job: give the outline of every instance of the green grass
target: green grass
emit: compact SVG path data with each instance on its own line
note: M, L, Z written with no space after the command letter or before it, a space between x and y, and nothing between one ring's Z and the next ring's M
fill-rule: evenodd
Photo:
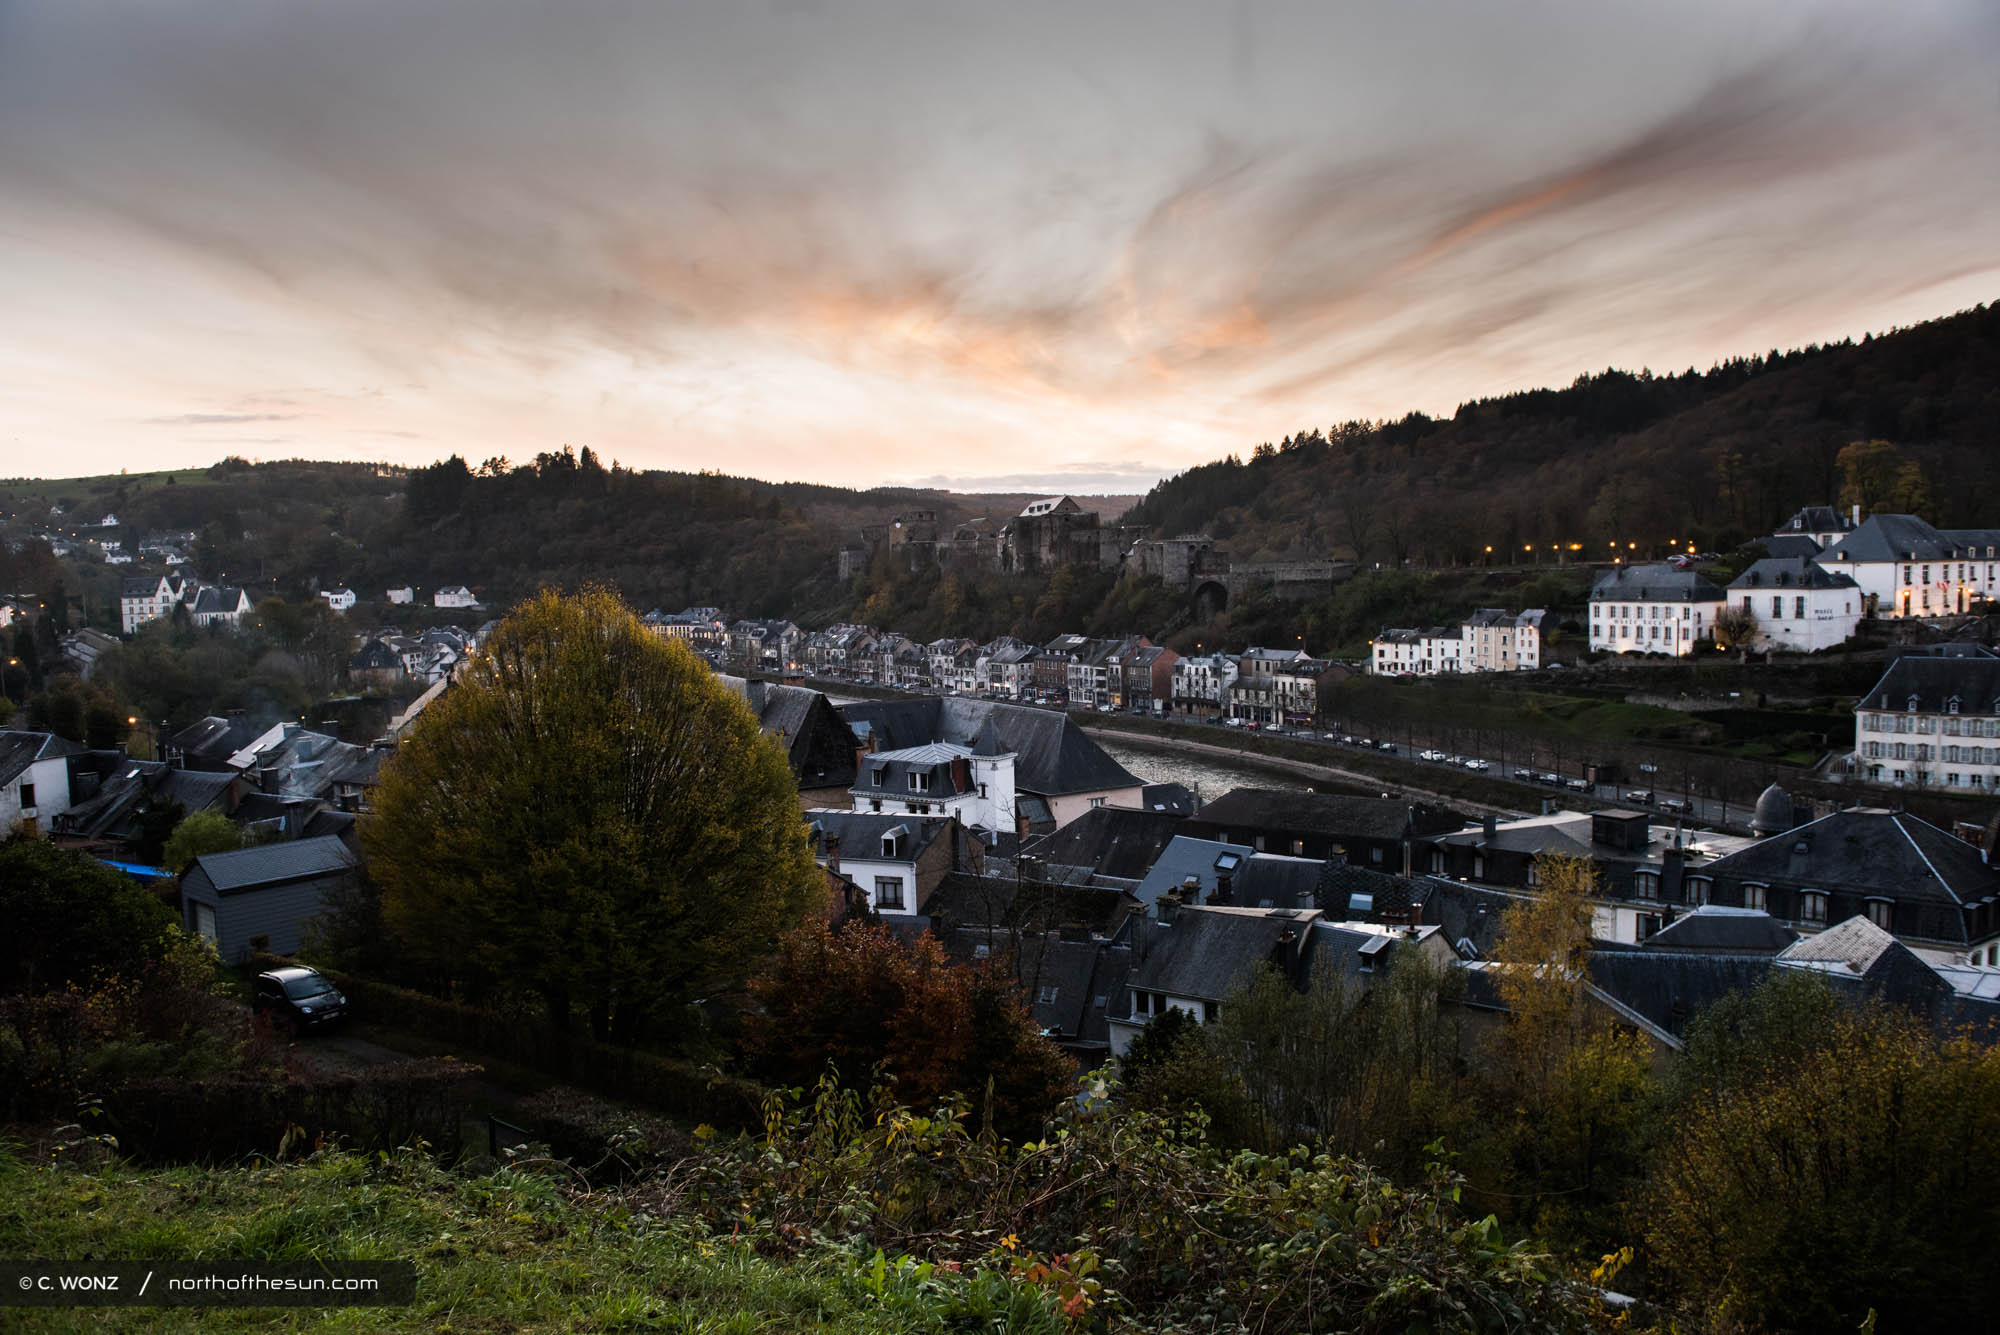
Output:
M567 1192L560 1181L508 1169L478 1177L453 1174L420 1155L329 1154L294 1163L237 1168L91 1169L31 1162L19 1150L0 1150L0 1255L45 1259L412 1260L418 1268L418 1297L413 1306L336 1309L11 1309L0 1322L11 1330L42 1332L280 1330L468 1332L507 1331L655 1331L710 1335L811 1331L864 1335L960 1330L1036 1332L1060 1329L1041 1293L1020 1289L991 1274L949 1277L909 1263L882 1265L832 1252L786 1265L681 1224L627 1211L614 1198Z

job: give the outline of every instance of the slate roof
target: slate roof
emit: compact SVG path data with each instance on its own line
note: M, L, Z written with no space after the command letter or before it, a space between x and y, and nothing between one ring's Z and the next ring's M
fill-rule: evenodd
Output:
M1174 782L1147 784L1142 791L1141 799L1143 810L1165 812L1175 816L1184 817L1193 814L1195 807L1194 795L1185 785Z
M1599 575L1590 595L1591 601L1693 602L1714 602L1724 600L1724 592L1700 573L1663 564L1616 567Z
M1820 563L1836 567L1843 563L1946 559L1951 549L1950 541L1929 523L1914 515L1900 514L1875 514L1819 556Z
M1314 890L1314 905L1331 917L1344 920L1381 920L1385 914L1405 912L1422 903L1424 878L1410 878L1378 871L1337 860L1330 860L1322 864Z
M1052 865L1087 868L1096 876L1134 882L1142 880L1174 837L1182 818L1166 813L1105 807L1090 809L1055 832L1024 845L1019 856L1035 858Z
M1062 712L962 697L925 696L907 700L865 701L842 706L840 714L859 734L864 726L885 750L898 750L938 740L969 747L990 720L1000 744L1016 754L1016 790L1050 796L1143 787L1143 782L1108 755Z
M1130 948L1093 941L1066 939L1059 933L1043 933L1021 938L1015 945L1015 969L1024 997L1038 1024L1065 1046L1075 1050L1107 1050L1109 1046L1108 1018L1114 1002L1125 994L1132 956Z
M357 865L357 858L338 837L326 836L203 855L195 860L194 866L220 894L238 893L327 876L351 870Z
M1639 944L1642 950L1773 957L1799 939L1798 933L1762 911L1704 904L1675 919L1671 924Z
M1835 812L1707 863L1702 874L1742 882L1796 886L1881 895L1903 901L1924 901L1956 907L2000 894L2000 871L1984 863L1980 850L1907 812L1851 810Z
M1783 534L1763 538L1761 544L1769 557L1776 558L1816 558L1822 551L1820 544L1811 537L1804 534Z
M1852 577L1844 572L1828 570L1805 555L1785 556L1774 554L1752 564L1727 587L1734 592L1762 589L1829 589L1857 587Z
M1129 987L1216 1002L1252 977L1257 966L1271 961L1287 933L1297 942L1318 916L1315 911L1251 910L1222 907L1182 908L1171 923L1134 919L1132 928L1133 962Z
M947 928L969 928L1031 931L1068 925L1085 927L1097 935L1108 935L1118 930L1136 907L1129 893L1118 888L1025 882L1013 876L953 873L947 875L920 907L925 915Z
M848 787L856 780L856 738L822 693L809 688L756 681L718 673L719 679L748 703L763 732L777 737L785 747L795 778L805 787Z
M1594 951L1587 964L1590 980L1598 989L1660 1031L1679 1040L1698 1014L1731 994L1748 994L1767 980L1778 966L1770 958L1661 951Z
M1857 975L1866 974L1897 942L1894 936L1862 915L1857 915L1843 922L1789 944L1779 956L1789 962L1838 965Z
M228 717L208 716L173 735L169 740L169 745L187 755L222 762L256 738L260 730L242 715Z
M1202 807L1193 818L1205 825L1238 830L1292 830L1342 837L1400 840L1408 832L1419 838L1457 830L1465 824L1464 813L1414 804L1398 799L1360 797L1289 790L1237 788Z
M1814 505L1800 508L1781 528L1791 533L1806 534L1817 532L1846 532L1856 527L1850 515L1832 506Z
M1488 957L1499 939L1501 920L1506 911L1530 896L1433 877L1414 878L1412 885L1418 892L1418 922L1439 926L1460 954L1476 958Z
M844 859L914 861L953 823L949 817L863 812L829 808L808 809L804 814L812 833L812 848L816 857L825 856L825 839L830 836L840 840L840 856ZM884 860L881 845L885 836L899 828L908 833L908 840L900 845L897 857Z
M1245 908L1277 908L1312 909L1317 907L1317 890L1324 863L1319 860L1266 853L1252 855L1236 874L1228 902Z
M1177 834L1168 842L1133 893L1149 910L1166 891L1179 888L1189 876L1196 877L1201 885L1201 900L1206 903L1217 890L1218 874L1235 875L1255 853L1250 845L1228 843Z
M1948 714L1948 703L1956 697L1959 711L1968 714L2000 714L2000 659L1979 657L1953 657L1906 654L1897 658L1858 702L1857 709L1905 712L1914 696L1918 713Z
M36 762L53 758L84 754L85 748L75 743L51 733L16 730L0 731L0 784L11 783Z
M1338 922L1321 919L1311 923L1304 940L1303 971L1312 980L1335 975L1350 984L1365 983L1393 966L1395 954L1440 932L1434 925L1412 928L1382 926L1356 922Z

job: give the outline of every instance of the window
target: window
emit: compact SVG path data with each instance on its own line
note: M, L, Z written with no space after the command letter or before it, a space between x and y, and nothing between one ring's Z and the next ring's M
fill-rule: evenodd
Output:
M1886 931L1891 930L1893 906L1893 901L1879 899L1869 899L1866 905L1867 916L1872 923Z
M31 783L23 783L19 787L19 805L24 810L36 807L36 797L35 786Z
M1654 900L1658 898L1659 890L1659 872L1650 870L1641 870L1635 876L1634 886L1636 897L1643 900Z
M885 772L884 768L879 766L871 769L871 774L872 786L879 788L884 785L884 776Z
M1799 919L1807 922L1824 923L1827 919L1827 896L1824 892L1810 891L1802 891L1799 897Z
M1743 888L1743 905L1746 909L1763 910L1767 909L1768 887L1761 884L1746 884Z
M1103 796L1093 796L1088 799L1090 808L1094 809L1106 806L1107 802L1107 798Z
M1060 988L1055 985L1043 985L1038 990L1037 997L1039 1004L1054 1004L1060 996Z
M1292 842L1291 851L1293 856L1304 856L1304 841L1299 839L1294 839Z
M1693 905L1705 905L1709 903L1712 891L1712 878L1704 877L1689 877L1686 883L1687 902Z
M1774 595L1772 598L1772 603L1771 616L1775 619L1782 619L1782 596Z
M877 877L875 881L874 896L874 905L877 909L900 910L904 909L904 883L900 878L886 877Z
M1797 596L1794 600L1794 618L1802 620L1806 617L1806 599L1802 596Z
M908 775L908 781L909 791L916 793L926 793L930 791L931 785L931 776L929 772L912 770Z
M1370 859L1371 863L1379 865L1383 862L1383 851L1379 845L1370 849Z

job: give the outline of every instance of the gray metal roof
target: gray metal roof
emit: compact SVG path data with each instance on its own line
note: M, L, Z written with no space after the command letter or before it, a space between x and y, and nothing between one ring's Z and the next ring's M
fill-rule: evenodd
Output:
M1870 517L1820 556L1820 563L1836 568L1842 563L1941 560L1949 556L1954 546L1945 535L1918 516L1905 514L1877 514Z
M1913 699L1915 713L1950 714L1952 701L1958 701L1957 712L1982 715L2000 713L2000 659L1977 657L1953 657L1907 654L1896 659L1856 705L1858 709L1902 712L1911 710Z
M1780 556L1774 555L1755 562L1727 587L1734 593L1758 590L1856 588L1855 580L1844 572L1828 570L1805 555Z
M1022 792L1050 796L1143 787L1143 781L1119 765L1062 712L959 697L926 696L908 700L868 701L846 705L839 711L850 726L865 724L885 750L897 750L940 740L971 748L989 720L1001 746L1016 754L1016 788Z
M219 893L234 893L345 872L359 865L354 853L337 837L324 836L199 856L193 865Z

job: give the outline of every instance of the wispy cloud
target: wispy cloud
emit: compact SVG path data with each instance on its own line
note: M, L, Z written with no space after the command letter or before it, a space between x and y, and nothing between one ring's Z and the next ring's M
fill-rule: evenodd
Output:
M186 413L177 415L143 419L146 425L173 426L210 426L298 420L299 414L253 413Z
M1560 0L1504 16L1474 0L1370 8L1298 4L1013 6L1000 13L900 4L764 9L442 0L420 25L392 5L304 6L252 26L218 0L117 16L29 0L0 45L0 261L23 276L0 332L1 379L76 387L38 392L36 436L78 442L103 418L82 407L107 382L132 405L119 420L182 428L299 421L298 448L344 451L357 436L520 457L569 439L634 462L871 482L977 474L987 458L1004 484L1092 474L1128 485L1308 424L1421 409L1617 364L1679 365L1941 313L2000 287L1990 9L1978 0L1910 0L1891 15L1862 0L1808 0L1747 11L1732 0L1690 0L1674 15ZM173 413L190 400L239 411Z

